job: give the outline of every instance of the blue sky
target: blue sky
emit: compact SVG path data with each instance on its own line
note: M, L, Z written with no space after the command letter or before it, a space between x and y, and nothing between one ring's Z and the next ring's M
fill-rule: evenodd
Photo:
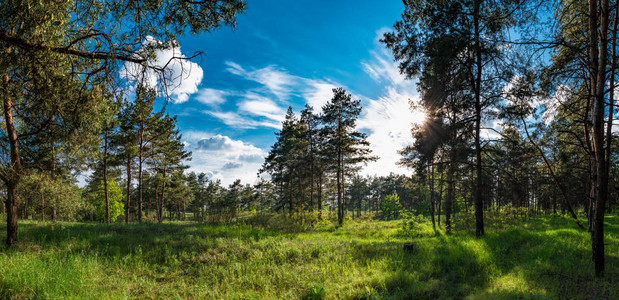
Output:
M298 113L307 102L317 110L332 97L332 87L344 86L356 99L361 99L364 110L358 124L358 129L368 133L374 154L380 156L380 160L367 166L361 173L383 175L408 172L394 164L399 158L396 151L412 141L409 131L411 120L420 119L419 115L408 111L408 99L417 100L415 83L400 76L390 54L377 40L398 20L403 9L402 1L293 1L257 0L248 2L246 13L238 16L236 29L222 28L210 33L180 37L180 49L173 50L188 56L197 51L205 52L205 56L183 65L185 71L181 80L176 80L174 89L170 90L172 100L167 106L169 113L178 115L178 123L187 146L193 153L190 170L207 173L227 184L239 177L245 183L253 183L264 156L275 141L275 134L289 105ZM170 53L159 52L161 61ZM180 67L171 69L181 75Z

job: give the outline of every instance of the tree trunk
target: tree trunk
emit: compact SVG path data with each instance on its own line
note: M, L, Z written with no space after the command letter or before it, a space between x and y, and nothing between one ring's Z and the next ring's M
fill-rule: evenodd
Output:
M45 221L45 199L44 194L41 190L40 194L41 202L41 221Z
M144 125L140 123L139 136L139 152L138 165L139 163L138 170L138 187L139 191L138 198L138 212L137 210L138 218L138 222L142 222L142 214L143 192L143 158L144 152L143 154L144 148L143 142L144 130Z
M343 226L343 205L341 187L341 179L342 175L341 164L342 157L341 156L341 151L338 147L337 162L336 178L337 192L338 216L338 222L339 226Z
M310 162L310 186L309 184L310 190L310 201L309 205L310 207L310 211L313 211L314 209L314 175L315 171L314 171L313 148L309 150L313 152L309 155L312 155L312 158Z
M318 205L319 219L322 219L322 211L323 209L322 204L323 200L322 199L322 176L323 178L322 172L319 176L318 181L318 197L317 202L318 200Z
M8 247L14 247L17 243L17 228L18 230L17 217L16 192L21 175L21 162L18 147L18 137L14 126L12 110L13 104L8 92L9 77L6 73L3 80L5 92L3 104L5 120L5 126L7 131L7 135L9 143L11 164L12 168L11 173L6 175L5 181L7 189L6 209L7 215L7 234L6 243Z
M429 165L430 171L430 209L433 228L434 229L436 229L435 216L435 211L434 190L434 177L433 179L434 173L434 168L433 164Z
M127 172L127 193L126 197L125 216L125 223L129 223L130 202L131 186L131 157L127 157L127 167L126 165Z
M293 174L291 173L288 175L290 176L289 181L288 193L289 195L289 216L292 216L293 212L293 207L294 203L293 198Z
M52 141L51 146L51 159L52 157L51 164L51 172L50 170L51 176L52 184L55 184L56 176L56 164L55 149L55 145ZM52 221L55 222L57 221L57 204L55 200L52 204Z
M165 178L166 174L165 167L162 174L164 179L162 183L161 195L159 209L159 216L158 221L160 224L163 220L163 210L165 199L165 191L166 185Z
M475 0L474 7L474 13L473 17L474 21L476 62L476 76L474 81L475 85L475 142L476 164L476 172L475 203L476 233L476 237L484 236L483 202L482 195L482 165L480 136L481 114L481 91L482 69L482 57L480 39L480 10L481 0Z
M104 193L106 209L106 223L111 223L110 209L108 193L107 169L108 144L108 136L109 132L106 128L104 135L104 147L103 168L103 175Z
M438 220L438 224L437 222L439 229L441 226L441 208L443 193L444 175L445 171L441 172L441 175L439 183L439 198L437 203L438 208L437 212Z
M452 205L455 196L454 175L455 171L454 164L455 164L453 154L448 165L447 176L447 195L445 205L445 215L446 213L445 219L446 233L450 233L452 228L452 218L451 220Z
M591 156L592 168L592 176L591 189L592 193L590 217L592 224L591 229L593 258L596 276L601 277L604 272L604 216L605 204L608 193L608 181L606 170L604 143L604 104L606 67L607 61L609 6L608 0L602 0L600 7L600 27L597 26L598 14L597 1L589 0L590 49L590 70L592 98L591 117L592 126L591 133L593 152Z

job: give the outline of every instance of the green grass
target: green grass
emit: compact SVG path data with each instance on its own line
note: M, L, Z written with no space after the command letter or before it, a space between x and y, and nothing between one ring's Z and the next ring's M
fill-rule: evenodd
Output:
M589 234L577 228L569 219L559 216L547 216L528 219L523 225L491 233L480 239L462 231L449 236L433 231L429 223L420 224L410 236L400 229L402 221L351 221L341 228L328 224L319 225L313 231L304 233L285 233L244 225L219 226L188 223L141 224L112 224L20 222L19 247L15 251L0 247L0 299L123 299L146 298L181 299L249 299L276 298L297 299L470 298L477 299L500 298L548 299L579 298L619 299L619 215L606 217L606 276L602 279L593 278ZM401 248L404 242L414 242L414 250L407 252Z

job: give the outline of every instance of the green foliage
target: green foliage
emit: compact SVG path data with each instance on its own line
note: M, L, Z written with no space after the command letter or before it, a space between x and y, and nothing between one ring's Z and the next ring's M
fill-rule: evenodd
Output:
M413 215L402 220L401 226L399 234L406 237L419 237L433 234L432 226L430 222L423 217L423 215Z
M324 286L320 284L311 284L306 290L305 295L301 298L308 300L318 300L325 299L326 297L326 292Z
M108 180L108 198L110 209L110 216L112 223L120 216L124 216L124 208L123 199L124 197L122 189L116 182L115 180ZM92 197L91 201L94 206L94 213L95 219L100 221L104 221L106 217L106 207L105 200L104 185L103 181L100 181L97 188L91 196Z
M83 197L79 187L63 178L52 179L49 173L32 170L22 177L22 181L19 187L18 194L19 200L17 205L24 206L28 203L28 213L40 220L44 219L48 220L52 219L52 209L55 208L58 220L73 221L78 219L82 219L90 212L90 207Z
M381 216L382 220L391 220L399 218L402 210L402 207L399 201L399 197L397 193L385 196L380 206Z

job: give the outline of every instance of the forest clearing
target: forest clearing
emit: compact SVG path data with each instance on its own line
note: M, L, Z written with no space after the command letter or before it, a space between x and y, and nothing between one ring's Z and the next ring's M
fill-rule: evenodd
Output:
M554 215L516 218L494 231L495 224L490 224L489 231L482 239L476 239L473 233L463 228L448 236L440 230L435 232L427 219L413 218L409 221L350 220L339 229L330 221L322 221L312 229L301 232L284 232L267 226L243 224L260 218L245 216L237 224L210 225L191 222L141 223L129 227L119 224L22 222L22 244L16 250L0 252L0 299L276 299L408 299L412 298L523 299L591 298L616 299L619 295L619 217L613 214L606 217L608 250L607 263L608 275L597 282L590 266L590 253L587 233L579 229L569 218ZM413 242L413 250L403 250L403 243ZM407 222L414 222L414 226L402 226Z

